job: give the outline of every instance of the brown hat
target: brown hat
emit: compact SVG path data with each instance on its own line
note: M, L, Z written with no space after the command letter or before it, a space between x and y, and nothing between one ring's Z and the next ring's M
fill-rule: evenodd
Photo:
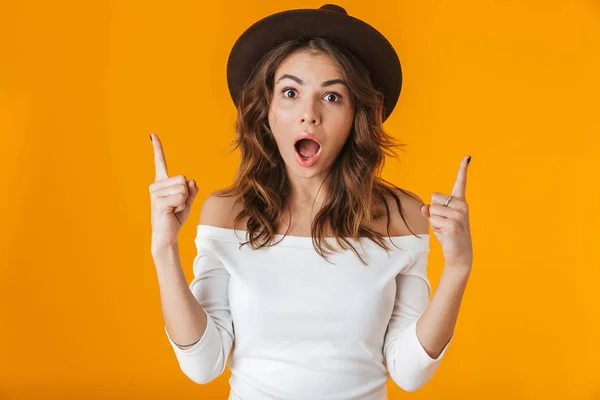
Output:
M254 23L238 38L230 53L227 65L227 77L230 94L237 107L240 93L253 69L267 52L284 41L301 37L323 37L333 40L349 49L364 65L370 72L372 85L384 95L384 111L383 120L385 121L395 107L401 90L402 76L400 61L393 47L383 35L370 25L348 14L341 6L326 4L317 9L295 9L272 14Z

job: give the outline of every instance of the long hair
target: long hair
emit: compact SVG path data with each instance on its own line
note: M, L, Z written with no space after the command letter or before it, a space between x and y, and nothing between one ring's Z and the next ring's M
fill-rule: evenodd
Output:
M307 50L328 55L336 60L348 85L355 106L353 124L348 138L322 184L328 188L323 204L311 224L311 236L316 252L329 262L322 247L323 243L329 254L336 249L323 238L327 227L331 230L338 245L343 249L351 249L364 265L365 262L347 238L354 240L365 237L373 241L386 250L390 250L382 236L367 226L382 215L387 215L387 233L390 238L390 221L389 208L383 194L388 193L394 198L403 221L400 199L392 188L410 194L380 177L385 161L385 155L397 157L394 147L400 149L403 145L385 132L382 126L383 110L383 95L372 86L368 70L345 47L325 38L306 37L284 42L273 49L255 66L239 97L236 133L232 151L239 148L241 153L240 163L233 184L228 188L223 189L218 196L233 196L242 203L242 208L234 221L235 228L247 217L246 240L240 247L249 243L252 249L272 246L277 224L286 207L291 185L286 172L286 167L270 129L268 121L268 113L273 93L275 71L284 59L297 50Z

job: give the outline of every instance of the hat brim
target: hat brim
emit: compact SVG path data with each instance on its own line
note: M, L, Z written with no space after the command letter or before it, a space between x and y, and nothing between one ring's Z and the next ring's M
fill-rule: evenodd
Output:
M321 9L297 9L276 13L259 20L247 29L236 41L229 55L227 66L227 78L230 94L237 107L240 93L255 66L267 52L282 42L304 36L329 38L343 45L357 57L370 72L373 86L383 94L384 100L383 121L387 119L396 105L401 90L402 80L402 72L400 62L395 49L383 35L367 23L341 12Z

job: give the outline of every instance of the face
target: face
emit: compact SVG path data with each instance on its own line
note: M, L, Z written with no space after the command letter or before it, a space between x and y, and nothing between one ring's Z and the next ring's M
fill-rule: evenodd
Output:
M289 172L304 177L320 175L324 176L334 163L350 133L354 116L350 93L343 80L341 69L331 57L323 54L317 54L302 50L290 55L280 64L275 73L273 96L268 115L268 121L281 155ZM303 162L295 146L296 139L304 133L313 134L320 143L318 154ZM303 152L307 155L309 147L302 147ZM313 149L318 147L313 143Z

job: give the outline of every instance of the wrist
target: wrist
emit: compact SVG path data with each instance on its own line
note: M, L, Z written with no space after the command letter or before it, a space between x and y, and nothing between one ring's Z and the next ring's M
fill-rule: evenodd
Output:
M178 252L178 242L177 241L170 243L166 243L162 242L152 243L151 248L151 253L153 257L156 256L165 254L176 253Z

